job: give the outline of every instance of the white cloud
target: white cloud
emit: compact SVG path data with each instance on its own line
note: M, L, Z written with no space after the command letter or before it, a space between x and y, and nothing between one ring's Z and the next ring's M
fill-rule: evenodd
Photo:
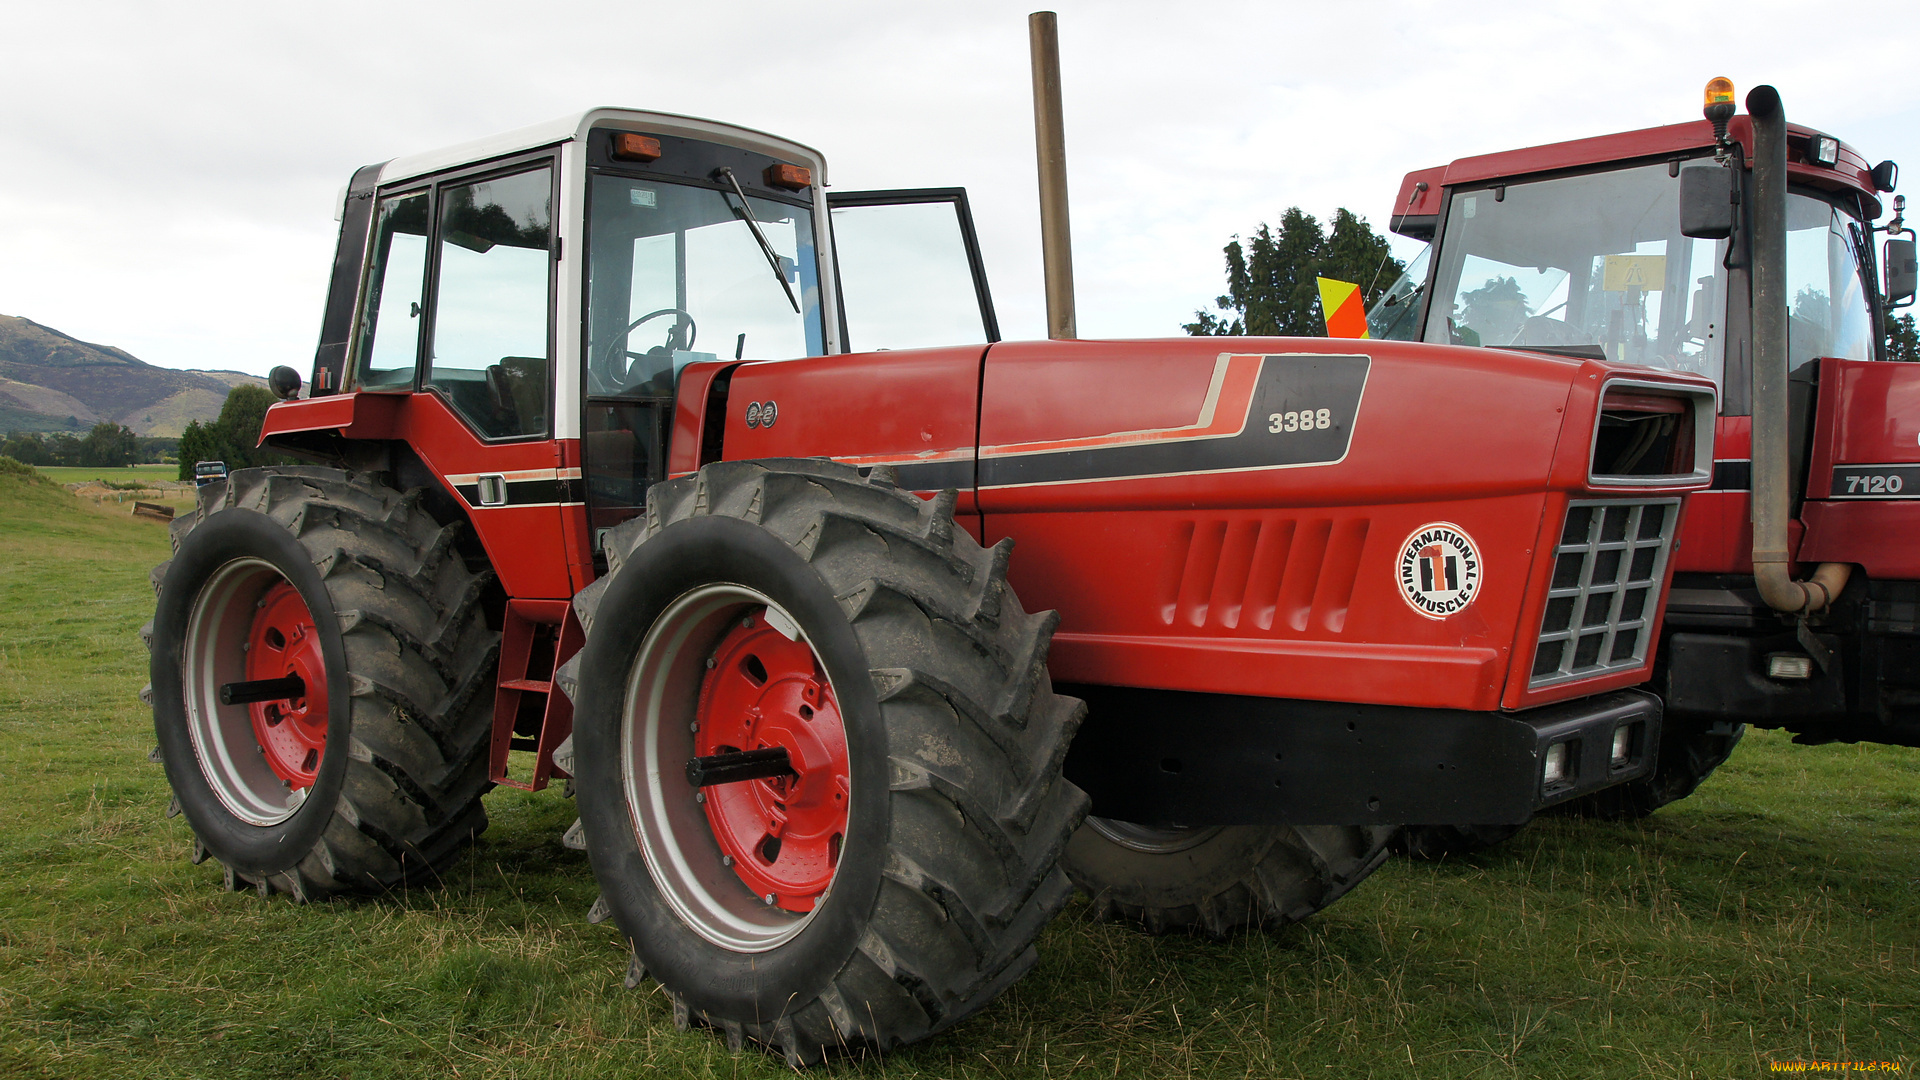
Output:
M826 151L836 188L961 185L970 188L1004 329L1012 337L1043 333L1025 18L1030 5L771 4L481 3L451 4L81 3L16 7L8 16L13 48L0 76L0 308L162 364L264 371L275 363L309 366L331 257L333 196L356 166L608 103L706 115L782 133ZM1465 155L1695 118L1700 86L1712 75L1779 86L1791 116L1838 134L1870 156L1920 163L1920 72L1903 5L1874 1L1849 8L1843 24L1797 4L1611 3L1327 5L1073 2L1059 4L1081 329L1086 336L1167 335L1221 289L1221 244L1296 204L1321 217L1344 205L1383 226L1402 173Z

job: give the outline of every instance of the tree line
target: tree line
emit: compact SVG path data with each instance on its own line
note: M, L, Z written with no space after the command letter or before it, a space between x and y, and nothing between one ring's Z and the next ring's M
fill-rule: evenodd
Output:
M292 464L294 459L256 448L267 410L277 399L265 387L243 384L231 389L217 418L205 425L191 420L179 440L178 460L179 466L178 480L193 480L194 465L200 461L224 461L229 470L258 466Z
M292 459L255 448L266 411L277 399L264 387L244 384L231 389L217 418L204 424L192 420L179 438L141 437L122 425L107 420L96 424L84 437L64 432L10 432L0 443L0 455L31 466L124 467L138 463L178 461L180 480L192 480L195 462L213 460L224 461L230 469L292 463Z
M1263 222L1245 242L1237 235L1225 246L1228 291L1214 302L1220 314L1205 310L1195 311L1195 321L1182 325L1190 335L1326 336L1316 277L1324 277L1360 285L1362 302L1369 307L1404 272L1404 263L1392 257L1388 242L1363 219L1344 208L1336 209L1330 228L1324 229L1318 219L1295 206L1283 212L1277 230Z
M70 433L10 432L0 444L0 456L8 456L26 465L43 466L122 467L145 461L158 461L173 439L143 439L125 426L109 421L100 421L83 438Z

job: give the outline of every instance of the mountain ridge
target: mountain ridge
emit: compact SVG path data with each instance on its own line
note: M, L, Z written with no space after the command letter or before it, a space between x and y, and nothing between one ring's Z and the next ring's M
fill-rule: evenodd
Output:
M229 370L183 370L155 366L120 348L88 342L21 316L0 315L0 431L83 431L103 420L116 422L146 436L178 436L190 421L208 422L216 418L229 390L240 384L266 385L263 378Z

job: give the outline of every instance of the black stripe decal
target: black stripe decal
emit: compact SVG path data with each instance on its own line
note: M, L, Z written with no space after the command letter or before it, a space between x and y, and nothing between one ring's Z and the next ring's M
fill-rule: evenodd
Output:
M1751 460L1720 460L1714 462L1713 477L1710 490L1746 491L1751 490Z
M1347 452L1371 361L1364 355L1265 356L1243 429L1234 436L1138 442L1000 457L982 456L979 466L981 488L1337 463ZM1138 392L1153 393L1152 387L1140 387Z
M974 481L974 461L970 459L953 459L940 461L896 463L890 466L895 470L899 486L904 489L914 491L936 491L948 488L972 488Z
M480 502L480 487L478 483L458 484L454 489L470 507L482 509L579 502L572 497L571 481L556 479L537 479L533 480L507 480L506 485L506 502L484 505Z

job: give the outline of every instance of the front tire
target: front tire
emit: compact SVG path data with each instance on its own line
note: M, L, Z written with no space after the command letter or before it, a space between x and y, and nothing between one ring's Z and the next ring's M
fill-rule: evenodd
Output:
M649 492L647 515L608 534L609 575L575 598L587 643L559 678L576 703L574 744L581 823L603 898L642 966L672 998L677 1020L717 1026L733 1045L755 1039L797 1064L817 1062L831 1046L885 1049L926 1038L980 1009L1035 962L1034 939L1072 892L1057 861L1088 800L1059 771L1085 707L1052 693L1044 662L1056 615L1025 613L1004 581L1009 541L985 551L952 523L952 492L928 503L894 487L885 468L866 479L854 468L818 459L714 464ZM784 749L796 775L693 787L688 758Z
M151 651L152 703L160 760L195 837L195 862L210 855L227 867L229 886L282 891L304 901L342 892L376 892L431 880L487 825L480 798L486 792L492 675L497 642L480 609L486 576L470 573L452 545L460 526L439 526L407 496L368 476L315 467L243 470L201 489L197 511L173 525L174 558L155 568L156 615L144 633ZM250 703L224 704L222 686L287 677L299 678L295 696Z

